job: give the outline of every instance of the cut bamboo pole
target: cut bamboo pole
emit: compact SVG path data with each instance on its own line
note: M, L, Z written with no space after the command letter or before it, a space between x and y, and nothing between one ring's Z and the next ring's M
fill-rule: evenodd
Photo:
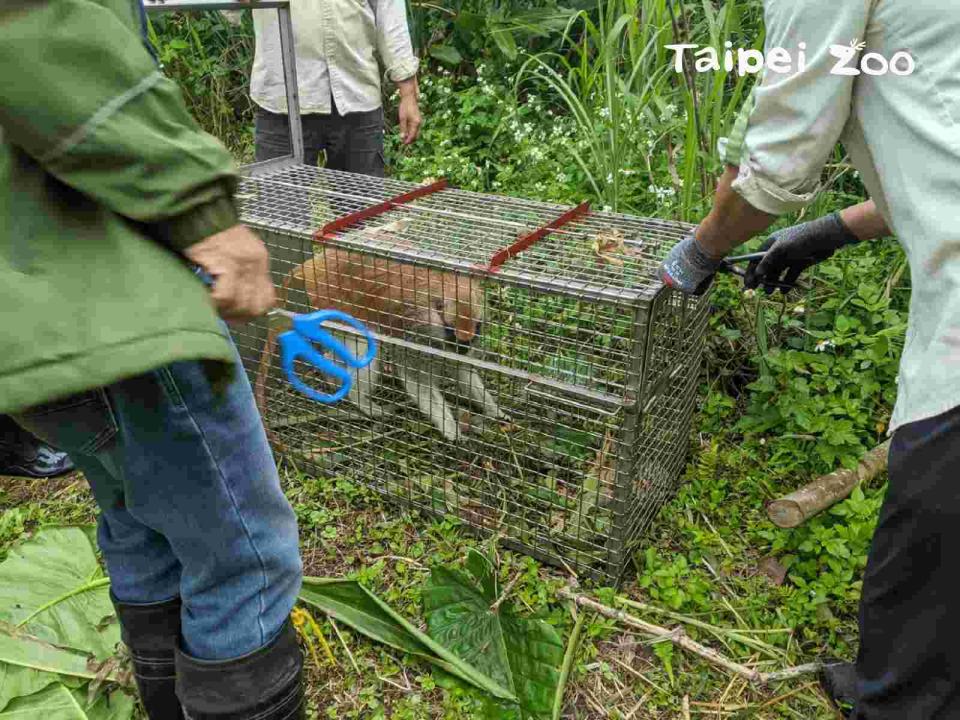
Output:
M886 468L890 441L888 440L866 454L856 468L839 470L819 478L788 495L771 502L767 509L768 518L780 528L793 528L802 524L812 517L848 497L858 484L870 481Z

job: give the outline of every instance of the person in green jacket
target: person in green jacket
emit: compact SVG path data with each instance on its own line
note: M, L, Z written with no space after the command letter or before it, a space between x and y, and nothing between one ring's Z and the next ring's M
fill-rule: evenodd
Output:
M46 442L68 453L87 479L100 509L98 534L125 643L129 646L143 705L151 719L283 719L303 717L302 659L289 617L301 584L296 518L280 487L279 477L249 385L223 320L245 321L266 311L275 303L265 246L238 221L233 195L237 180L235 165L225 148L195 125L175 85L162 76L145 44L140 0L5 0L0 6L0 345L0 411ZM198 266L215 280L212 292L196 277Z

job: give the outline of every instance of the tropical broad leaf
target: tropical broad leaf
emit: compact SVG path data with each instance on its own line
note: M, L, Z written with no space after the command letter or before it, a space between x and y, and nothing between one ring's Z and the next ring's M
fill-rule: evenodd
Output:
M305 578L299 599L372 639L408 653L425 659L451 674L499 698L512 701L516 700L514 693L471 665L415 627L376 596L355 581L317 578Z
M439 567L433 569L424 589L423 598L429 635L443 645L516 694L519 703L521 719L531 720L550 717L552 710L564 649L560 635L547 623L538 619L518 616L508 601L496 606L497 598L492 563L476 554L468 558L469 575L455 570Z
M31 539L11 549L6 560L0 564L0 621L23 630L28 634L56 645L75 649L103 659L112 655L120 638L118 625L114 622L104 622L115 615L110 601L107 584L87 534L80 527L54 527L41 530Z
M88 688L84 686L70 691L74 699L81 708L87 720L130 720L134 717L135 700L133 695L120 689L115 690L109 694L103 693L98 693L91 703L88 699Z
M458 65L463 62L463 57L456 47L449 45L432 45L429 50L430 56L446 64L453 65Z
M36 720L40 718L44 720L88 720L88 716L83 711L81 706L67 688L61 684L57 683L29 696L19 698L10 703L4 710L0 711L0 720Z
M89 656L72 650L57 647L47 642L30 636L20 631L12 630L7 626L0 625L0 665L10 665L56 675L92 680L98 677L99 664ZM119 673L110 671L103 679L115 682L119 680Z
M0 664L0 712L14 699L33 694L58 681L58 676L30 668L16 665Z

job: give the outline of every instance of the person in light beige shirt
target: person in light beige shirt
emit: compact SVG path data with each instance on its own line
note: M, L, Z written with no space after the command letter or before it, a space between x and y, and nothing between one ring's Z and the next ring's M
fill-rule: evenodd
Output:
M860 615L860 648L855 668L834 665L824 684L833 695L851 697L856 720L925 720L960 718L960 608L950 567L960 555L960 165L960 6L940 0L764 0L765 56L778 59L777 68L766 65L763 78L724 149L727 170L720 181L713 210L696 229L670 252L660 271L665 283L689 294L705 291L727 252L768 228L777 216L805 207L817 194L823 166L840 140L863 179L871 201L772 234L761 249L767 253L746 271L747 286L788 291L805 269L851 244L895 234L910 263L912 292L909 323L901 359L897 401L890 424L889 485L863 579ZM791 67L778 66L784 55L778 47L795 57ZM805 67L800 68L800 43L805 43Z
M298 0L291 5L299 96L304 136L305 159L308 164L320 163L331 169L380 176L384 174L383 140L384 124L382 79L384 75L399 88L399 128L404 145L416 141L422 120L418 102L418 60L412 48L404 0ZM277 13L273 10L253 10L256 47L250 86L251 97L258 107L255 125L256 161L291 154Z

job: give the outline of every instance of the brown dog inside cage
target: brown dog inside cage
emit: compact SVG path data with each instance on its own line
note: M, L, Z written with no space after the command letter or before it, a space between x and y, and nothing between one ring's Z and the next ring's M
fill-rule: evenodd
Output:
M686 228L680 225L445 189L401 207L384 201L393 193L411 192L411 185L297 167L247 181L244 220L260 229L270 248L283 302L292 311L338 308L366 323L377 335L381 351L377 364L357 372L350 398L332 408L315 404L286 387L274 361L276 328L237 336L272 441L284 457L320 475L348 477L412 508L454 518L477 530L497 534L527 552L587 576L613 582L620 576L641 533L675 488L686 451L706 304L666 290L653 275L656 259ZM332 197L338 214L378 204L387 210L314 242L315 231L334 215ZM523 252L502 252L520 238ZM341 338L346 344L363 342L348 331ZM493 269L489 259L500 256L505 262ZM305 381L323 383L304 369Z
M377 332L419 344L421 350L437 349L461 356L470 356L480 338L485 308L482 284L477 278L378 257L351 250L327 246L292 270L282 285L281 302L285 304L290 286L303 288L311 309L337 309L350 314ZM375 391L386 373L399 380L407 395L448 441L457 442L461 439L461 423L446 400L443 386L450 381L458 383L460 395L473 401L487 419L506 420L494 397L486 389L479 373L467 364L446 362L441 354L410 353L389 345L382 346L381 357L359 372L347 400L374 419L383 420L389 411L375 400ZM267 409L266 382L276 348L276 329L270 329L255 383L255 394L262 413ZM340 338L357 357L361 354L357 336L341 334ZM391 232L388 227L365 232L371 236Z

